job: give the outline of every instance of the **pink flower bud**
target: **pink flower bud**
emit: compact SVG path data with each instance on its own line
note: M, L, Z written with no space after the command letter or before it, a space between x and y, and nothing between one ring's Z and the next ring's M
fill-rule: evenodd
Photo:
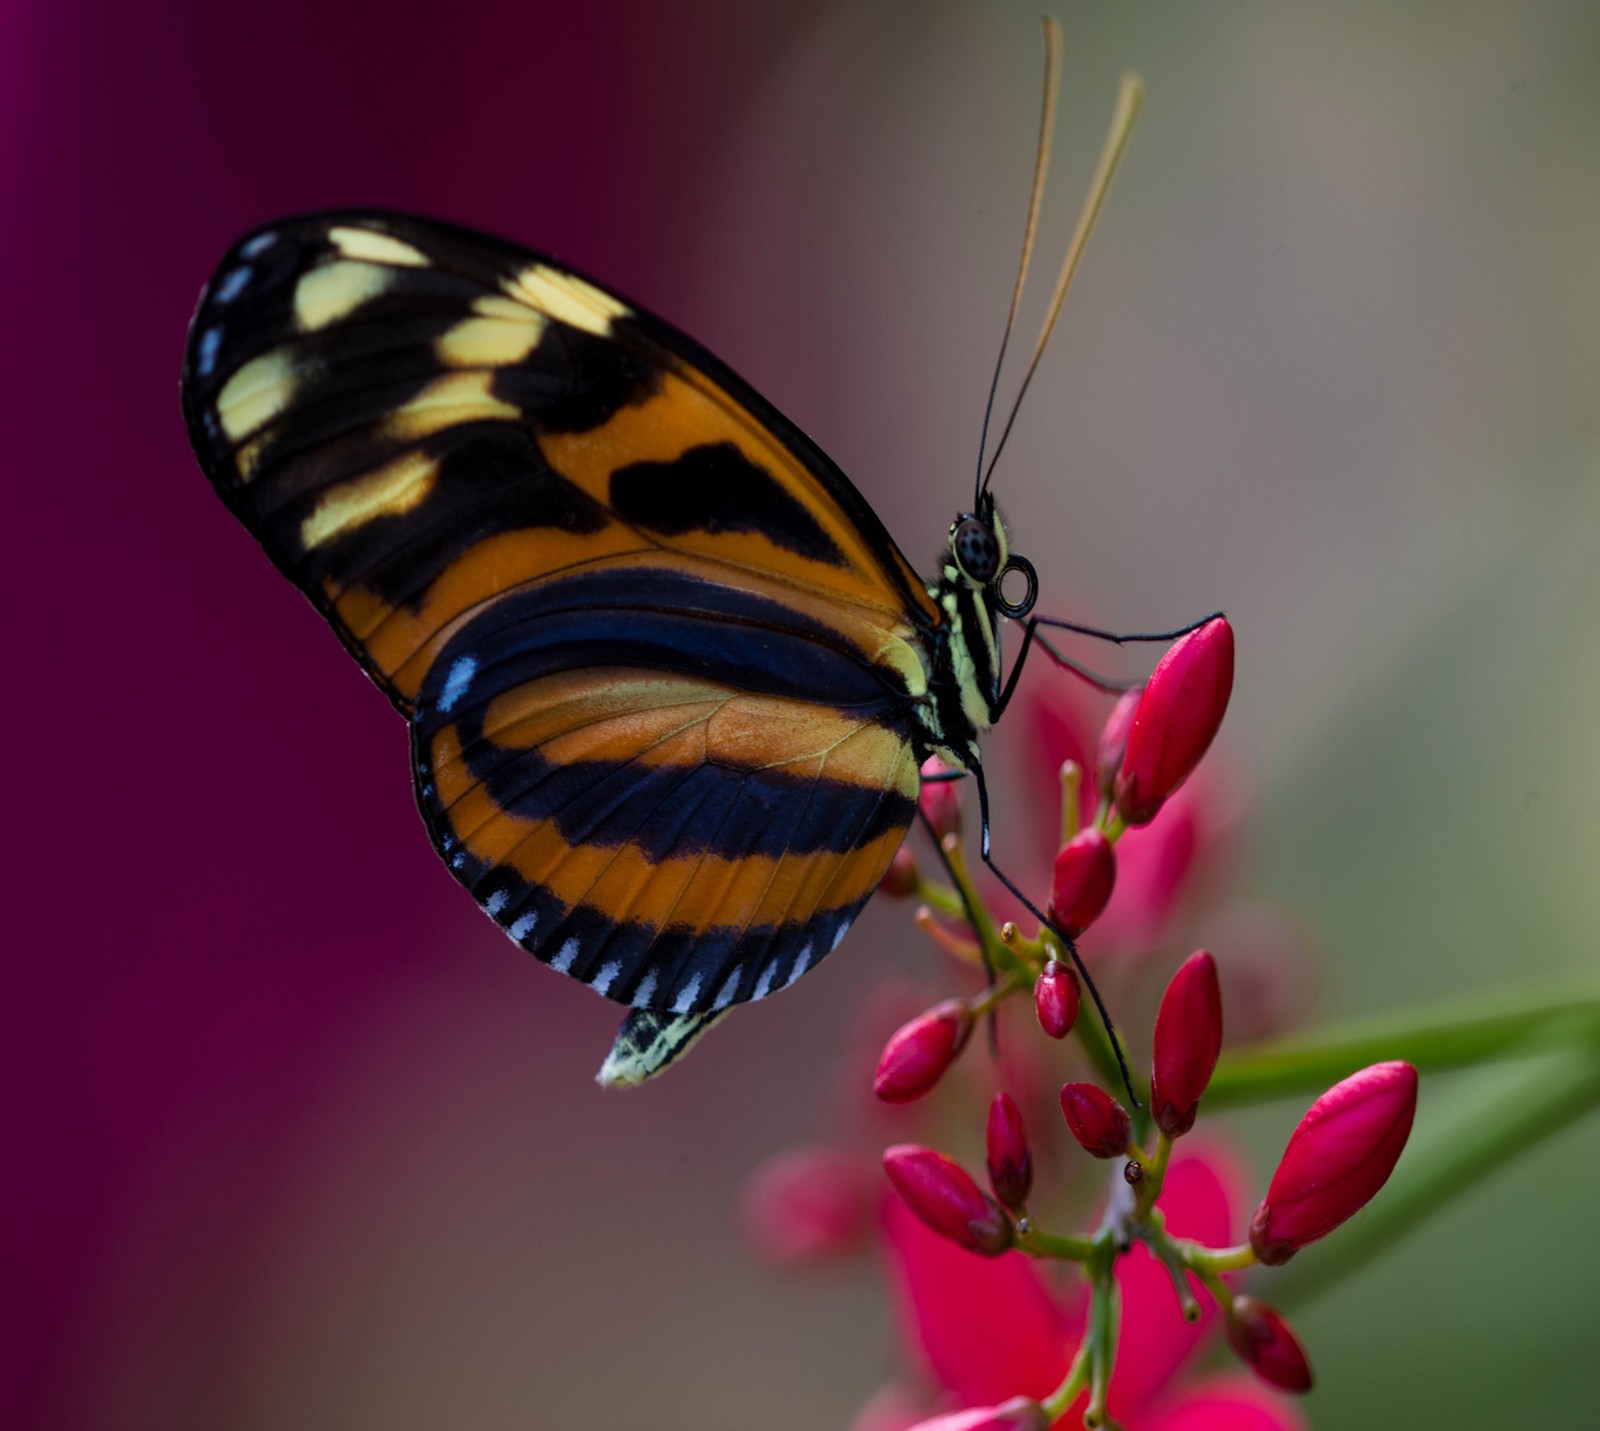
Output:
M1216 964L1211 953L1201 950L1190 956L1171 979L1157 1014L1154 1031L1150 1113L1160 1130L1172 1139L1188 1132L1193 1126L1198 1106L1217 1062L1222 1039L1222 1011Z
M1081 1145L1095 1157L1109 1159L1121 1156L1127 1151L1131 1135L1131 1121L1127 1112L1116 1100L1095 1085L1084 1082L1069 1082L1062 1087L1060 1094L1061 1106L1070 1130Z
M1116 876L1116 862L1113 847L1101 830L1090 826L1072 837L1060 850L1055 859L1049 908L1050 918L1067 938L1075 939L1094 922L1104 910L1111 896Z
M919 798L922 812L939 839L961 830L961 782L957 780L925 781L921 787ZM935 756L928 759L921 767L923 777L948 773L952 768Z
M1219 617L1174 642L1156 666L1135 710L1120 771L1115 779L1115 798L1120 815L1129 826L1149 824L1165 801L1191 773L1215 737L1226 710L1234 675L1234 636L1227 619Z
M986 1132L987 1169L991 1186L1000 1203L1014 1210L1024 1206L1031 1187L1032 1171L1031 1158L1021 1114L1012 1098L1003 1091L995 1094L990 1107Z
M851 1252L865 1242L871 1205L869 1161L851 1150L828 1148L801 1148L778 1154L756 1170L747 1183L743 1197L744 1224L757 1249L776 1263L799 1263Z
M887 1041L876 1070L873 1087L877 1097L888 1102L908 1102L920 1097L932 1088L965 1046L973 1025L973 1018L967 1006L959 1000L946 1000L902 1026Z
M1236 1353L1267 1383L1289 1392L1302 1393L1312 1388L1313 1376L1306 1354L1289 1326L1275 1309L1250 1296L1242 1295L1234 1299L1227 1318L1227 1337Z
M1103 727L1096 756L1095 775L1097 789L1102 798L1109 799L1113 797L1117 777L1122 765L1134 716L1144 689L1142 686L1122 694Z
M919 873L915 858L908 844L902 844L895 854L878 887L884 894L892 898L906 898L915 893L918 885Z
M914 1214L937 1233L982 1256L998 1256L1011 1246L1015 1229L1006 1213L956 1162L934 1151L917 1145L903 1144L889 1147L883 1155L884 1168L893 1186Z
M1036 1013L1040 1026L1051 1038L1062 1039L1071 1031L1078 1013L1080 998L1080 986L1075 971L1067 964L1053 959L1048 962L1036 981L1034 992Z
M1411 1131L1416 1105L1417 1072L1409 1063L1394 1061L1369 1066L1329 1089L1313 1104L1292 1135L1263 1200L1250 1223L1250 1241L1261 1263L1279 1266L1303 1246L1327 1234L1367 1203L1390 1176Z
M1047 1431L1049 1418L1041 1405L1029 1398L1017 1396L998 1406L980 1407L947 1413L914 1423L905 1431Z

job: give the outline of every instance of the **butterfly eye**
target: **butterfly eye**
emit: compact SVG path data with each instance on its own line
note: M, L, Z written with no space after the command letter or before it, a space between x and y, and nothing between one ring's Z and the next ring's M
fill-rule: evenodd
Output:
M993 530L975 517L966 517L957 523L951 537L952 552L963 576L972 584L978 586L986 585L997 576L1000 565L1000 547Z

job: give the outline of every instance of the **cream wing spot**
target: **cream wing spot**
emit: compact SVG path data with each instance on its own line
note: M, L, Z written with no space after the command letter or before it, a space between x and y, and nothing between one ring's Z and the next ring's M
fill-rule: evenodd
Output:
M321 265L303 274L297 282L293 301L296 323L302 332L315 332L345 317L361 305L381 295L394 281L394 270L370 263L345 260Z
M514 297L520 298L548 316L570 327L602 337L610 335L613 319L630 316L629 308L619 300L583 280L543 264L537 263L528 266L507 283L507 292Z
M452 372L437 379L389 416L384 424L387 435L404 440L416 440L461 423L488 420L517 420L523 415L516 405L494 396L490 390L494 374L490 371Z
M226 381L216 400L217 415L228 438L235 442L263 427L286 409L293 396L296 379L294 364L288 353L281 349L258 356L243 365Z
M510 366L524 361L538 344L547 326L543 314L505 298L490 296L474 303L474 315L451 328L436 341L435 352L440 362L449 367L460 368Z
M403 514L421 503L431 491L438 475L438 460L425 452L411 451L360 477L335 485L325 492L310 515L302 523L300 533L301 545L307 552L376 518Z
M415 267L429 266L428 256L414 246L393 236L372 230L340 225L328 230L328 240L342 257L370 263Z

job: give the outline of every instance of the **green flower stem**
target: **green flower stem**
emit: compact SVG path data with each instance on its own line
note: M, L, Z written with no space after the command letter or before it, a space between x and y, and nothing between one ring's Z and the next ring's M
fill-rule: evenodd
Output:
M1233 1292L1222 1279L1219 1272L1194 1268L1196 1273L1221 1311L1226 1315L1231 1309L1234 1297Z
M1163 1267L1172 1283L1186 1322L1193 1323L1199 1321L1201 1310L1190 1287L1187 1273L1189 1269L1183 1254L1183 1244L1166 1233L1163 1218L1158 1227L1152 1218L1148 1231L1142 1238L1152 1254Z
M1061 818L1060 829L1061 843L1064 847L1079 831L1080 794L1083 770L1075 761L1063 761L1060 771L1061 801Z
M1253 1249L1248 1243L1230 1248L1212 1249L1193 1242L1179 1240L1175 1244L1185 1264L1202 1277L1214 1276L1222 1272L1240 1270L1253 1265L1257 1259Z
M1452 1127L1432 1134L1425 1147L1408 1149L1390 1183L1354 1222L1330 1236L1326 1244L1307 1253L1275 1284L1273 1299L1276 1304L1302 1303L1369 1261L1423 1219L1522 1152L1549 1137L1566 1132L1572 1120L1600 1106L1600 1042L1587 1048L1567 1051L1556 1060L1543 1059L1496 1093L1492 1100L1461 1113Z
M1031 1225L1024 1231L1019 1228L1017 1248L1034 1256L1086 1263L1097 1254L1097 1243L1088 1239L1074 1238L1047 1233Z
M920 875L913 894L914 899L947 916L966 920L966 911L958 892L952 887Z
M1009 997L1026 987L1023 976L1013 971L988 987L983 995L969 1005L973 1018L981 1018Z
M1116 1352L1119 1317L1118 1287L1113 1273L1114 1253L1108 1242L1105 1250L1108 1254L1096 1268L1093 1277L1089 1318L1088 1344L1090 1367L1090 1398L1083 1417L1083 1425L1090 1430L1105 1426L1107 1419L1106 1403Z
M1050 1425L1063 1416L1088 1382L1090 1367L1089 1347L1086 1341L1075 1355L1064 1380L1041 1404Z
M1358 1022L1225 1051L1204 1097L1206 1111L1301 1092L1321 1093L1328 1085L1373 1062L1403 1058L1425 1073L1467 1065L1512 1053L1521 1053L1544 1041L1593 1043L1600 1039L1600 992L1588 989L1532 997L1509 992L1406 1015Z
M1172 1140L1163 1132L1158 1132L1155 1154L1145 1162L1145 1175L1142 1201L1148 1206L1153 1205L1160 1196L1172 1149Z
M983 948L990 968L1012 976L1031 972L1025 963L1002 939L992 916L972 882L966 863L962 844L958 836L947 836L942 846L951 870L966 904L958 911L963 918L969 916L976 922L974 932Z

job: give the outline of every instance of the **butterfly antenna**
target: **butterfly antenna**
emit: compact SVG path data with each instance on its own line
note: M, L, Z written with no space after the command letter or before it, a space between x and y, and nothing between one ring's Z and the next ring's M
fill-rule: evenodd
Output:
M1045 41L1044 93L1031 196L1021 257L1007 320L985 405L975 479L974 513L977 509L983 488L984 454L1002 366L1018 312L1026 276L1030 265L1049 164L1058 103L1062 44L1061 26L1055 17L1042 18Z
M986 489L1062 308L1065 297L1130 137L1143 102L1143 84L1137 75L1130 73L1122 77L1115 110L1092 183L1061 269L1036 346L1004 428L979 488L979 496Z

